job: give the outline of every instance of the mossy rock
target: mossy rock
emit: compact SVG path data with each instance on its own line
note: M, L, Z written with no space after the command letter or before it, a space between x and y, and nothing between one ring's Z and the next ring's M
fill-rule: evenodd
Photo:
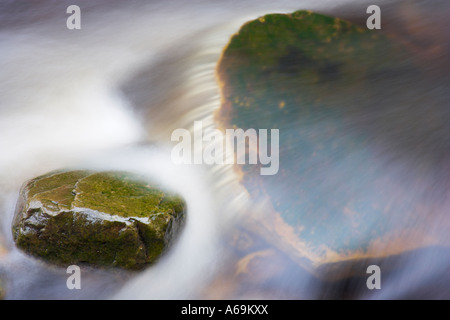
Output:
M280 171L274 176L260 176L260 166L247 164L236 166L242 183L251 195L255 203L264 203L264 207L249 215L247 226L287 253L302 265L317 270L317 266L355 259L395 254L424 245L422 234L416 228L419 224L417 219L410 219L415 209L397 203L383 203L384 199L392 199L392 193L398 189L379 187L389 185L380 165L373 161L375 154L369 150L386 147L393 154L399 155L414 151L424 157L429 153L416 151L428 148L419 130L429 130L416 125L410 132L414 146L403 144L406 139L395 139L415 121L420 123L421 119L412 119L413 114L396 114L405 105L404 96L398 94L421 78L420 72L410 57L407 44L382 33L353 24L348 21L307 11L298 11L291 14L270 14L247 23L230 39L216 68L222 96L222 105L216 116L217 124L224 130L228 128L279 129L279 149ZM424 96L432 98L432 94L424 92Z
M151 185L142 178L133 174L121 172L93 172L81 171L54 172L28 181L22 188L13 223L13 237L18 247L27 253L57 265L86 264L101 267L117 267L125 269L141 269L156 261L176 236L183 222L185 213L185 202L178 196L164 191L157 186Z
M6 294L4 286L4 284L1 278L0 279L0 300L3 300L5 298Z

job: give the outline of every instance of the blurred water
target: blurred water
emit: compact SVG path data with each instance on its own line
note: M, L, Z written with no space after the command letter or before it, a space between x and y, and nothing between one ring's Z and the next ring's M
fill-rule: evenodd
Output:
M266 252L282 271L268 282L250 281L247 290L230 290L222 279L230 276L226 268L234 258L223 241L241 221L251 203L232 169L226 166L174 166L170 160L170 133L177 128L191 128L195 120L201 120L210 129L214 128L213 114L221 104L214 73L215 65L229 38L244 22L270 12L290 12L300 9L318 10L327 13L339 12L341 16L365 23L365 9L370 1L295 1L146 1L113 1L99 0L81 4L82 30L67 31L65 9L73 2L48 0L42 1L1 1L0 6L0 199L0 274L4 276L7 284L7 299L146 298L239 297L299 297L306 298L339 296L340 285L322 283L273 248ZM83 270L83 291L68 291L65 285L65 270L50 267L24 255L14 248L10 228L16 199L21 185L26 180L55 169L65 167L90 167L102 169L123 169L141 173L168 185L186 198L189 210L188 221L180 239L158 264L138 275L94 270ZM437 58L433 38L447 46L444 19L434 19L421 9L418 18L402 8L402 19L396 6L383 12L387 26L402 34L414 34L417 42L429 40L424 46L431 49L418 52L428 61L428 55ZM353 294L364 298L397 297L418 289L424 280L406 287L403 282L390 282L395 288L372 295L354 290ZM437 261L426 270L442 272L449 266L446 256L426 253ZM448 189L442 191L438 210L449 209ZM407 261L422 261L424 255L419 255ZM263 265L261 274L266 275L270 266ZM430 72L438 72L435 64L429 66ZM449 63L444 50L442 61ZM415 264L419 273L423 265Z

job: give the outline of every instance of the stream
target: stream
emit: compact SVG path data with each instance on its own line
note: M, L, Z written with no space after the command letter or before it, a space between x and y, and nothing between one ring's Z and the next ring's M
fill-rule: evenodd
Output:
M204 0L188 1L97 0L81 3L81 30L66 29L66 8L73 3L65 0L13 1L1 0L0 6L0 275L6 285L5 299L175 299L208 298L244 299L324 298L347 297L368 299L414 297L448 298L450 256L446 244L450 244L446 230L450 205L449 170L449 132L444 130L429 133L444 159L443 170L421 179L419 185L407 185L401 174L392 176L396 183L386 182L392 189L391 198L402 197L411 204L424 189L433 191L430 202L439 217L428 224L427 235L437 237L439 245L418 250L398 259L385 261L386 266L402 265L383 279L383 289L369 292L360 289L353 280L330 284L318 279L299 267L284 254L265 243L259 252L271 252L275 262L262 266L259 274L240 285L241 278L232 276L237 258L228 241L242 225L242 219L254 205L232 165L175 165L171 159L171 133L179 127L193 131L194 121L202 121L204 132L215 129L214 114L220 107L221 99L215 73L216 64L231 36L247 21L268 13L286 13L306 9L337 16L365 25L367 6L375 2L382 7L383 28L414 40L420 49L415 54L424 62L423 67L432 75L430 88L435 89L435 104L448 120L449 48L448 1L415 1L402 6L402 1L325 1L302 0L260 1L252 0L238 1ZM20 188L25 181L54 169L79 167L103 170L126 170L144 175L179 193L186 199L188 210L186 226L174 245L156 264L138 274L119 271L106 271L86 268L82 270L82 290L68 290L66 286L66 270L48 265L24 254L15 247L11 232L11 225ZM408 100L420 99L415 88L404 88ZM422 174L406 167L414 178ZM258 280L274 273L278 274L267 281ZM411 191L407 196L400 194L400 189ZM323 188L322 198L327 197L328 188Z

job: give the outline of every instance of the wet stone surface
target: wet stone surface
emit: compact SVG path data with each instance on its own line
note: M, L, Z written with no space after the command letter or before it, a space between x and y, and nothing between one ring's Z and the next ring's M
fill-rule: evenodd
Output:
M52 173L30 180L23 186L13 222L13 237L18 247L27 253L52 263L63 265L82 263L102 267L117 267L125 269L141 269L155 261L171 243L183 223L185 211L185 203L179 196L168 193L150 184L140 177L129 173L114 172L69 171Z
M429 205L425 200L409 201L407 187L421 182L419 174L413 176L392 165L397 159L406 167L412 165L411 158L420 163L423 177L439 167L442 155L431 149L436 140L426 132L441 132L445 126L441 105L426 86L421 86L424 76L411 56L406 43L391 36L362 27L345 20L305 11L298 11L291 14L270 14L247 23L233 36L223 52L217 70L223 101L215 119L221 128L264 129L280 129L280 171L274 176L261 176L258 165L244 165L236 167L242 177L241 182L251 194L256 203L265 203L262 209L256 209L248 224L251 229L304 265L314 267L319 264L394 254L429 244L422 235L426 217L420 214L420 208ZM414 94L403 88L414 87L421 99L429 99L427 113L411 111L412 106L419 108Z

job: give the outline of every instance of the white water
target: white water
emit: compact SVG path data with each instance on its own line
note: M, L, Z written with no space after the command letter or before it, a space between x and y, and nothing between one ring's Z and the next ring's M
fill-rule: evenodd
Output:
M2 11L0 37L0 242L0 267L9 284L8 298L122 298L129 299L202 297L202 291L215 276L226 258L219 240L234 223L247 203L246 196L229 167L174 166L170 160L170 134L175 128L192 126L194 119L213 127L212 114L219 106L220 100L214 77L215 64L228 39L244 22L270 12L290 12L300 9L321 10L333 13L333 8L352 1L308 1L158 1L154 2L134 1L126 2L96 1L82 5L82 30L70 31L65 28L65 8L72 3L61 1L41 1L27 9ZM26 180L55 169L73 166L106 169L124 169L144 174L181 193L187 200L189 211L188 222L178 242L159 263L136 277L131 277L96 271L86 272L85 290L70 292L65 288L65 270L50 268L22 254L14 248L10 229L15 203L21 184Z

